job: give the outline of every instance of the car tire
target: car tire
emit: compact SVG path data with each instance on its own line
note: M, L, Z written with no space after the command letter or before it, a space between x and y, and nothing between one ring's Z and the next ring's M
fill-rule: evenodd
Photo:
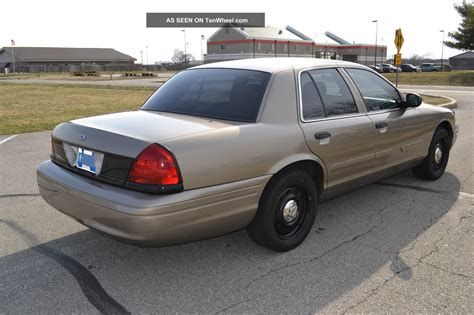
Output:
M414 175L419 178L429 180L437 180L443 175L448 162L452 141L451 137L449 133L446 129L442 128L438 128L435 132L432 140L430 145L428 154L425 158L422 163L416 166L412 170Z
M302 243L309 233L313 225L316 215L319 195L313 178L307 173L298 169L291 169L277 174L273 177L267 185L260 199L258 209L254 218L247 228L247 232L250 238L258 244L264 247L280 252L292 250Z

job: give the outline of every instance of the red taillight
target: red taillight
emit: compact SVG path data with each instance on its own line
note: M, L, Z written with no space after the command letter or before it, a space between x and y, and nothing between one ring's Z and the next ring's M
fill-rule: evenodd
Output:
M165 148L157 144L152 144L143 150L136 158L128 177L129 182L140 184L155 185L171 185L180 184L180 178L176 160L172 154Z

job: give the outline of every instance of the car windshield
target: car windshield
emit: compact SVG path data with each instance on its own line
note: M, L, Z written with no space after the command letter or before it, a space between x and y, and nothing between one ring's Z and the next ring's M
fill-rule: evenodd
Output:
M235 121L250 122L255 122L259 111L261 102L271 75L265 72L235 69L219 69L192 69L180 72L155 92L140 109L147 110L167 112Z

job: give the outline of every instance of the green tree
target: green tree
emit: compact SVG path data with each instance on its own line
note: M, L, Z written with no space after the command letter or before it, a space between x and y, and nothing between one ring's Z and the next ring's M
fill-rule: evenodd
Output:
M456 10L460 15L462 19L461 23L456 32L449 32L449 36L454 40L450 41L446 41L445 44L449 47L464 50L474 50L474 4L465 0L461 4L457 5L455 4L454 6Z

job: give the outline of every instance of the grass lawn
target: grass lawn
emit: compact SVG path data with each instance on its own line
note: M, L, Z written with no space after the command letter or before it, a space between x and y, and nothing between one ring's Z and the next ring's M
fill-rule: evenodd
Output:
M399 74L399 84L412 85L440 85L463 86L474 86L474 71L470 71L466 70L466 71L433 72L400 73ZM392 82L395 83L396 77L396 73L385 73L384 76Z
M102 86L62 85L0 83L0 134L11 134L52 129L59 123L73 119L82 117L137 109L152 94L155 89L151 88L114 87Z

